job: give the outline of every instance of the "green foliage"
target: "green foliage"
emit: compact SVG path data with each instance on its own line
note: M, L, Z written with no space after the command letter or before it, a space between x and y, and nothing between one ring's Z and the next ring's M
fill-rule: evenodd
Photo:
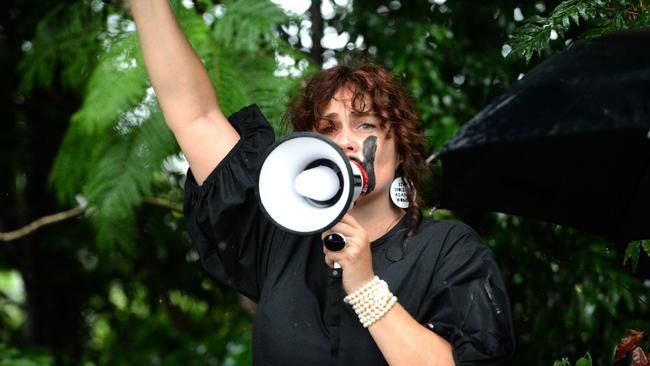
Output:
M500 214L486 216L480 224L475 226L482 229L482 236L495 255L507 284L520 341L520 363L525 364L543 364L552 362L551 354L562 354L577 358L577 353L595 349L600 351L592 355L596 364L610 364L612 354L608 350L613 349L625 328L645 328L649 326L650 307L647 302L647 288L642 282L620 268L620 256L603 241L567 228Z
M236 1L230 0L223 3L225 7L225 16L216 22L215 26L212 32L213 37L220 48L247 53L256 53L264 49L272 49L275 43L279 41L278 37L274 35L277 25L285 23L288 19L281 9L274 4L268 1L248 0L242 0Z
M650 240L640 240L629 243L625 251L623 262L624 266L629 259L634 272L636 271L641 253L641 249L642 247L646 255L650 258Z
M343 29L351 32L351 39L363 34L366 49L373 48L372 60L390 67L412 94L423 119L430 150L439 149L460 126L533 65L526 65L523 58L502 56L502 45L521 38L521 29L541 18L561 23L564 16L569 22L564 37L593 29L595 24L585 21L594 2L544 2L551 14L546 14L536 9L534 1L518 5L525 14L536 14L521 26L512 17L514 5L508 1L484 3L445 2L444 13L440 6L427 4L410 4L396 10L378 11L378 7L388 2L355 3L353 12L345 15ZM553 363L552 354L565 354L576 360L586 349L607 350L616 344L618 334L626 327L642 328L648 323L647 286L620 268L620 257L602 241L569 229L504 215L482 215L470 213L459 217L452 214L446 218L459 218L476 228L495 254L507 284L512 305L519 339L519 363L532 365ZM595 364L607 364L612 361L609 352L594 353ZM341 51L341 59L358 57L354 51ZM533 43L516 43L530 52L537 49ZM540 49L547 51L550 42L548 33ZM576 15L581 28L575 26Z
M278 66L276 60L278 54L290 55L307 66L306 55L297 52L275 33L278 24L287 23L290 18L275 5L267 1L245 0L225 3L225 14L223 18L216 21L209 44L204 48L213 50L212 58L213 64L208 66L209 73L216 87L221 108L228 115L237 111L243 106L253 103L258 104L277 132L281 129L280 122L288 101L288 96L297 86L300 79L274 76ZM302 71L308 71L306 66Z
M569 360L565 357L558 361L555 361L553 365L554 366L571 366L571 364Z
M31 353L25 353L10 347L0 341L0 366L45 366L54 365L53 358L50 356L42 352Z
M580 358L576 361L575 366L590 366L592 365L592 361L591 356L589 352L587 352L585 356ZM553 365L554 366L571 366L571 364L568 359L569 358L564 358L559 361L555 361Z
M151 92L130 18L120 7L102 7L100 1L82 0L52 7L51 13L41 20L19 69L23 91L38 99L38 90L66 87L82 100L72 117L50 173L50 182L59 200L69 207L80 196L88 201L88 220L72 221L42 230L46 239L17 256L2 256L2 261L30 276L26 267L48 247L68 249L73 260L50 263L58 277L62 268L73 268L81 273L70 278L80 311L81 325L70 325L84 338L80 358L70 362L63 350L53 349L52 357L43 356L41 364L209 364L250 365L251 316L241 309L239 296L208 279L184 231L181 214L142 204L149 195L180 202L182 195L182 176L163 168L163 162L179 153ZM454 132L531 65L564 46L563 40L587 38L617 30L650 24L650 17L640 1L544 1L549 11L535 9L536 0L519 4L524 14L533 14L522 24L512 19L512 1L481 2L409 3L396 10L379 1L355 2L351 9L336 8L337 16L325 23L364 38L362 49L335 51L340 61L370 59L390 67L411 93L422 117L431 152L441 147ZM498 260L509 291L518 332L521 364L550 364L556 354L569 356L555 364L568 365L586 350L600 350L592 356L597 365L611 362L610 352L624 328L649 329L650 309L647 303L647 285L620 266L622 255L597 239L572 230L510 216L469 214L461 218L478 229ZM228 1L222 4L223 16L215 18L215 7L210 0L199 0L189 10L178 1L171 1L178 20L207 69L226 115L250 103L257 103L277 128L290 94L303 78L279 76L278 56L289 55L295 59L294 69L305 75L315 71L304 52L291 47L278 32L280 23L295 22L268 1ZM0 365L34 361L38 354L3 346L19 343L26 313L21 303L12 308L23 316L0 314ZM650 254L648 241L630 243L624 257L635 269L643 251ZM506 41L515 48L507 60L500 49ZM15 172L14 181L24 181L28 165ZM576 365L593 364L588 353ZM558 41L550 40L550 28L558 33Z
M106 304L104 311L94 314L91 326L91 349L87 356L88 361L94 360L100 365L129 364L146 364L177 365L181 364L206 365L222 364L241 365L251 364L250 333L250 316L240 313L234 293L223 294L206 301L176 290L170 306L177 306L181 296L183 305L178 307L184 323L192 329L191 333L174 325L167 313L144 301L148 297L145 289L138 289L142 294L140 299L130 299L127 294L133 292L133 285L125 285L123 303L119 305L115 303ZM119 352L107 352L107 350L119 350ZM161 351L160 345L167 345Z
M527 19L526 24L520 27L513 33L511 41L512 45L511 57L520 57L529 62L535 53L539 55L550 47L552 41L559 39L564 39L573 26L582 26L581 21L587 23L587 32L578 32L580 39L597 37L609 33L631 28L638 28L650 25L650 18L645 4L641 1L615 0L606 1L602 0L569 0L561 2L548 16L534 16Z
M583 357L577 360L575 366L590 366L592 365L592 361L591 356L588 351L587 354Z
M98 66L94 69L86 90L82 107L73 117L71 124L79 124L86 134L106 135L117 122L119 116L128 111L138 103L145 95L148 78L144 67L137 36L133 33L127 37L114 40L107 52L100 54L100 60Z
M112 34L107 33L102 49L96 56L99 60L85 89L82 107L74 115L52 171L50 180L60 200L70 203L81 193L87 199L91 218L97 229L98 240L101 246L109 250L113 244L125 249L135 240L135 210L141 205L143 197L150 195L154 188L153 175L160 171L164 160L179 151L147 89L149 85L136 35L130 31L128 18L120 14L111 14L115 30ZM209 25L195 9L187 9L178 2L172 3L178 19L187 37L205 64L217 90L220 106L225 114L230 114L249 104L257 103L276 124L280 120L289 90L297 85L296 79L275 76L277 51L291 52L275 32L276 24L287 17L271 2L239 1L226 4L225 15ZM213 7L209 7L204 11L213 15ZM34 49L36 59L39 51Z
M41 22L33 41L34 47L24 56L21 71L25 92L35 93L39 89L56 87L54 81L69 69L77 75L69 85L84 97L81 106L72 117L50 173L50 184L60 202L69 205L78 201L88 206L87 216L94 229L94 236L79 241L79 260L85 271L86 281L99 281L83 306L83 321L88 337L81 361L98 365L141 364L247 365L252 363L250 345L251 316L239 306L239 295L216 286L203 272L183 230L182 215L170 211L161 216L159 207L153 213L142 203L145 197L154 196L180 203L182 196L180 177L162 166L169 157L178 156L179 149L164 121L149 84L138 43L129 16L117 7L101 8L101 2L81 1L56 7ZM276 76L278 55L292 55L303 73L309 72L310 66L305 55L291 48L277 33L278 24L288 19L278 7L267 1L239 1L226 3L224 16L208 22L206 14L215 15L213 4L205 2L189 10L174 0L172 5L182 29L204 63L216 88L221 109L228 115L251 103L257 103L276 126L285 108L288 93L301 81L298 77ZM36 47L50 39L69 39L72 57L51 51L68 48ZM67 356L62 352L55 359L65 365ZM12 338L11 334L2 333L0 339ZM83 73L79 71L79 65L86 65Z
M8 337L13 333L19 331L21 327L25 322L25 315L23 311L25 307L25 302L24 285L18 271L13 270L7 271L0 270L0 324L5 325L0 328L0 348L1 346L1 340ZM0 350L0 355L3 353Z
M142 100L146 92L147 78L135 33L125 37L113 37L107 46L108 50L100 56L99 64L93 71L86 89L86 96L81 108L73 117L69 128L52 170L50 180L60 200L68 203L73 202L74 197L82 192L84 186L92 174L93 169L105 155L109 140L114 140L117 135L114 127L120 119L133 118L128 112Z
M84 0L69 5L63 4L58 4L40 21L24 56L19 65L18 70L21 75L21 92L28 94L36 88L51 88L57 74L63 87L75 89L82 88L96 64L94 57L101 46L96 40L101 31L104 18L101 12L92 8L90 1Z
M604 2L594 1L572 0L564 1L554 9L548 17L535 16L528 19L525 25L517 29L512 38L513 49L511 53L514 56L524 57L529 62L535 52L539 55L547 47L551 40L561 37L568 31L572 22L578 26L580 20L588 20L594 18L598 12L599 6L604 6Z
M154 174L161 169L162 162L166 157L176 153L178 148L171 133L165 124L161 113L154 108L151 116L139 126L128 126L135 121L125 117L118 126L124 130L123 134L115 134L102 151L101 157L92 168L84 188L84 194L93 205L91 216L97 228L98 245L135 243L135 228L134 215L144 196L152 195ZM122 248L132 247L123 244Z

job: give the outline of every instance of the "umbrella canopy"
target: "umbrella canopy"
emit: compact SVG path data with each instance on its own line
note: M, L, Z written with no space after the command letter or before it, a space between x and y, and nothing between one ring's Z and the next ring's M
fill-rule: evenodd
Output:
M650 30L644 30L617 34L578 44L540 64L472 119L443 148L438 156L442 162L442 185L439 206L451 209L475 209L514 214L577 228L619 243L641 239L650 239Z

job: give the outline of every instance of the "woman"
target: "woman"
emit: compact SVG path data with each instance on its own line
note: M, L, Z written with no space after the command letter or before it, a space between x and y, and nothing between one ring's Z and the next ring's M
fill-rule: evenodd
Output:
M262 154L273 141L273 132L257 106L248 106L226 120L205 70L181 32L166 0L131 0L131 5L144 55L146 66L167 122L191 165L186 186L185 211L188 230L206 268L214 277L258 303L253 330L253 363L274 365L379 364L408 365L499 364L510 363L514 345L509 306L503 283L493 257L470 228L458 223L422 220L416 195L408 191L409 208L405 210L392 202L388 193L392 180L398 176L414 183L423 164L422 136L416 128L417 119L405 94L386 70L370 64L358 69L337 67L314 76L302 96L290 109L289 116L295 130L317 131L336 142L349 157L363 163L369 175L369 190L333 228L319 235L297 236L275 227L263 214L255 197L256 179ZM338 233L346 239L346 248L336 252L325 249L322 239L330 233ZM329 270L336 261L341 265L342 273Z

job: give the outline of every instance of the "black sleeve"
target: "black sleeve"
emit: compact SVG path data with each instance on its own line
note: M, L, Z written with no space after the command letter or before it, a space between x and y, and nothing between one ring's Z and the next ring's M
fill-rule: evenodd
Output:
M507 365L513 362L515 339L510 306L505 287L497 265L489 249L484 246L475 232L465 225L457 225L450 230L441 253L441 258L437 264L432 283L436 285L429 295L427 300L430 304L428 321L423 324L448 340L452 346L453 357L456 365Z
M266 149L274 140L274 132L256 105L252 105L243 109L229 117L230 122L240 135L240 139L236 145L207 178L200 187L189 170L185 186L184 208L185 222L191 239L200 256L203 267L219 281L235 289L253 300L258 301L266 272L271 244L275 229L261 212L255 194L259 165Z

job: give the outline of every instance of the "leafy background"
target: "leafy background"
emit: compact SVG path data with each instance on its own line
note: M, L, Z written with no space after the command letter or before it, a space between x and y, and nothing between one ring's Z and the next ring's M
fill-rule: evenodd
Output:
M133 364L250 365L251 317L255 307L205 274L183 228L180 207L184 169L182 156L162 117L145 72L127 2L108 7L99 0L42 1L8 0L0 4L0 58L2 74L3 132L0 136L0 231L5 242L0 243L0 365L98 365ZM540 61L580 41L611 32L650 25L650 13L642 1L569 0L563 1L449 1L315 1L294 12L266 0L213 1L171 1L173 6L182 28L209 71L225 113L229 114L252 102L259 104L280 135L288 130L281 122L286 103L311 73L337 63L378 62L392 69L412 95L423 119L429 152L437 151L463 123ZM426 211L428 215L461 219L476 228L496 255L509 290L519 341L518 364L549 365L565 356L572 361L589 351L595 364L611 364L615 347L627 328L650 330L648 242L637 242L624 249L567 228L495 213ZM40 217L79 207L68 219L12 240L5 234Z

